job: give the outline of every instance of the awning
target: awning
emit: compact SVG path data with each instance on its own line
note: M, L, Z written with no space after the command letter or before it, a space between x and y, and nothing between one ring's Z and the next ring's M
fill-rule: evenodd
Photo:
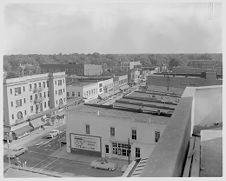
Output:
M43 122L40 118L38 119L33 120L30 122L32 127L35 128L37 128L45 124L44 120Z
M110 94L104 93L98 96L100 99L104 99L110 96L108 95Z
M30 132L33 128L31 126L27 125L25 126L20 128L13 131L11 132L15 133L16 137L19 137L23 135L27 132Z
M130 86L128 85L124 85L120 87L120 90L124 90L130 88Z

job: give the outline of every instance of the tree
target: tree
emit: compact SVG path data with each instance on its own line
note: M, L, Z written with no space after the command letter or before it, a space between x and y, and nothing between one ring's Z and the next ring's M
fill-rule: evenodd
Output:
M172 69L174 67L181 65L181 63L178 59L174 58L171 58L169 62L169 68Z

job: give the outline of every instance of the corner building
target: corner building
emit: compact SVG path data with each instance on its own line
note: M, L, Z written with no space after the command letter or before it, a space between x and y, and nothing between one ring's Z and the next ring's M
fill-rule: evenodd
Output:
M22 129L26 132L29 132L29 120L36 115L54 108L60 108L66 105L66 89L65 72L55 73L43 74L27 76L16 78L9 79L5 79L3 85L4 91L3 89L4 99L4 133L13 132L18 132L15 130ZM21 132L17 134L23 134L23 131L19 131ZM18 137L21 135L15 135Z

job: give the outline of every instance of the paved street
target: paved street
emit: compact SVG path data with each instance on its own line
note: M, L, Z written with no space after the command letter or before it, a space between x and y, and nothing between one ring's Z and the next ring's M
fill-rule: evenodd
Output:
M63 158L60 158L54 155L54 154L57 150L65 148L67 146L63 143L60 148L59 136L53 139L49 139L45 138L47 136L43 135L45 136L41 136L34 141L31 142L27 144L28 148L28 151L20 156L19 157L20 160L23 164L26 160L26 166L31 168L45 170L58 172L66 175L73 176L81 176L104 177L114 177L121 176L122 174L119 167L117 170L113 171L109 171L91 168L90 165L89 167L90 161L83 160L85 161L78 160L80 161ZM62 126L58 128L58 129L62 131L65 129L65 125ZM4 159L5 164L7 164L8 160L5 156ZM11 159L11 163L15 165L15 159Z

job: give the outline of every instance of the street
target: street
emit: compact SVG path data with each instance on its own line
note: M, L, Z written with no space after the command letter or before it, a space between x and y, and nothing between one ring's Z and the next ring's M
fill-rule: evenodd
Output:
M63 158L60 158L54 155L54 152L60 149L64 149L66 146L66 144L61 144L61 147L59 139L63 136L64 132L61 135L61 136L50 139L45 138L46 136L47 135L41 136L35 140L27 144L28 151L18 157L22 164L26 162L26 167L37 169L52 171L58 172L62 174L73 176L79 176L102 177L115 177L123 175L120 169L113 171L109 171L98 169L94 169L89 166L90 162L85 161L80 161ZM65 125L62 126L57 129L64 131L65 127ZM4 163L8 164L8 160L6 156L4 158ZM15 164L15 159L11 159L11 164Z

